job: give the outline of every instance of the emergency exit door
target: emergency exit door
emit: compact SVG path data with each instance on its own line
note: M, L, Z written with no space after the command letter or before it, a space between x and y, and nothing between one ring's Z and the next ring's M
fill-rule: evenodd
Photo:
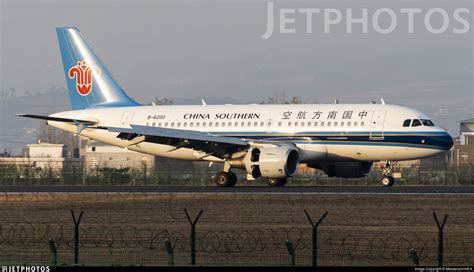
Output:
M121 127L129 127L130 123L132 120L134 113L135 112L125 112L122 114L121 121Z
M379 110L373 112L372 119L370 125L370 134L369 139L372 140L380 140L384 139L384 123L386 114L386 110Z

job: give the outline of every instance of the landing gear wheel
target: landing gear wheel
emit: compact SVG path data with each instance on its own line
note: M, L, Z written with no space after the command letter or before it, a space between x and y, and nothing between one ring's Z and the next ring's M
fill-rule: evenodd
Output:
M387 187L389 187L393 185L394 183L394 178L391 176L384 176L382 179L382 184Z
M215 177L215 182L217 186L222 187L231 187L235 185L237 181L237 176L232 172L219 172Z
M287 178L275 179L268 178L267 180L266 178L266 181L269 186L276 187L280 187L285 185L287 181Z

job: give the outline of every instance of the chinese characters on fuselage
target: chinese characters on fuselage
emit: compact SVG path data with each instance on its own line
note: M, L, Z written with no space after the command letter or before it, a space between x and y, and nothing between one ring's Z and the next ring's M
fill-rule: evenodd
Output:
M348 120L355 119L362 119L368 116L368 112L364 110L358 112L354 115L354 111L328 111L327 113L320 111L314 111L311 115L306 111L300 111L294 112L290 111L286 111L282 113L281 119L286 120L292 119L313 120L323 120L325 116L327 120L333 120L339 117L342 119L350 119Z

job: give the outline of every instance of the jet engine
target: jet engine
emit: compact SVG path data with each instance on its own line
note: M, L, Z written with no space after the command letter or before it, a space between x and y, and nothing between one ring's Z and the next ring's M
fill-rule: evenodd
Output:
M288 146L283 146L281 147L273 147L253 148L248 151L241 162L241 168L243 168L255 178L263 177L264 178L276 179L290 177L296 173L299 162L299 155L296 148Z
M311 163L306 165L309 167L323 170L329 177L355 178L364 177L368 175L370 171L372 166L372 162L364 162L331 162Z

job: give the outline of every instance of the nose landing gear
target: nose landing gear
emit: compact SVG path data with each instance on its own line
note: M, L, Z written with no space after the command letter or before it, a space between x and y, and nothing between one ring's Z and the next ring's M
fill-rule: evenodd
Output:
M381 162L380 166L382 170L383 176L381 180L383 185L389 187L393 185L395 180L392 174L393 166L393 161L386 161L382 163Z

